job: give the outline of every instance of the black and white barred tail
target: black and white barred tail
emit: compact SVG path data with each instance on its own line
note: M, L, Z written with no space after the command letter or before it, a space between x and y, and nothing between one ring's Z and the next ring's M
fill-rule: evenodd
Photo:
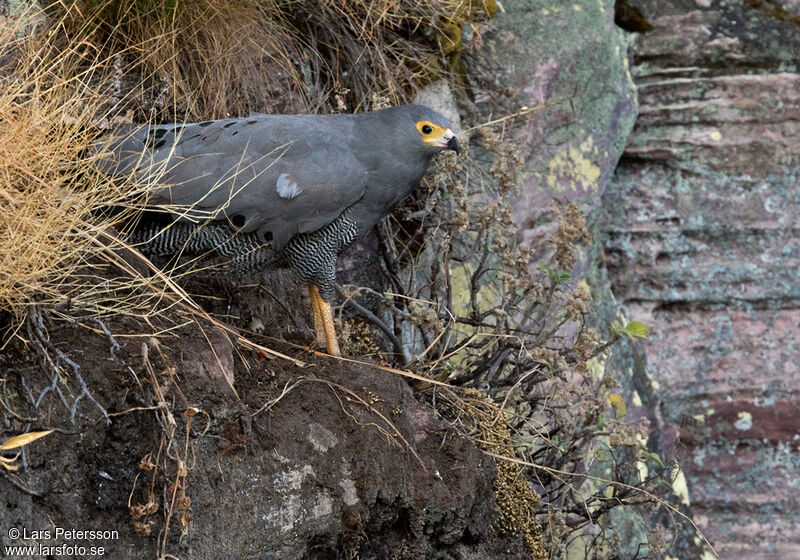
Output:
M335 293L336 260L338 256L357 239L358 229L356 222L343 215L317 231L295 235L278 254L271 248L270 244L261 241L256 233L242 233L225 224L217 223L201 224L182 222L165 223L161 221L144 219L128 237L128 241L148 255L168 256L180 253L193 256L220 256L231 259L224 269L236 273L253 274L279 266L287 266L297 272L304 281L317 285L324 300L330 301Z
M169 256L177 254L196 256L220 256L231 259L225 268L236 273L251 273L260 271L273 266L278 258L269 245L260 241L255 233L241 233L224 224L200 224L183 222L161 223L154 221L146 221L140 223L127 240L141 249L146 255Z

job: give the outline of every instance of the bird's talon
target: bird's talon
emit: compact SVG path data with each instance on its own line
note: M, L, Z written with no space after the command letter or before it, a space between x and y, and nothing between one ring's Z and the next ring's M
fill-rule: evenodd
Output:
M311 301L316 336L315 341L319 347L326 348L328 353L335 356L341 356L340 350L333 320L333 313L330 304L322 299L317 286L313 284L309 284L309 293Z

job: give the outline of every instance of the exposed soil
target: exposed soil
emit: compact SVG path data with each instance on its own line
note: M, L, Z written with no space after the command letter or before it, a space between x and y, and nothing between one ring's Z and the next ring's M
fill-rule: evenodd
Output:
M52 392L42 399L40 420L30 429L64 428L30 445L17 481L40 496L33 496L1 478L0 526L36 530L73 529L118 531L118 538L91 540L67 539L11 539L3 530L1 544L103 546L107 558L154 558L162 551L183 558L272 558L509 559L529 556L520 541L493 533L495 465L470 442L456 433L431 408L416 397L403 377L366 365L341 362L282 347L310 365L301 368L285 360L265 359L234 347L227 335L211 326L188 325L160 338L121 336L143 330L130 319L107 324L122 346L113 358L108 338L81 325L51 324L50 340L81 366L81 373L92 393L112 416L109 426L89 399L82 399L77 412L86 416L71 424L69 411ZM32 357L19 352L17 369L4 372L10 395L23 390L22 377L35 396L49 383ZM69 405L76 379L60 382ZM298 326L296 337L303 342L305 325ZM224 379L234 376L236 395ZM187 417L191 415L190 437L186 438ZM275 398L272 407L253 414ZM6 427L21 432L21 422ZM32 414L20 404L19 415Z

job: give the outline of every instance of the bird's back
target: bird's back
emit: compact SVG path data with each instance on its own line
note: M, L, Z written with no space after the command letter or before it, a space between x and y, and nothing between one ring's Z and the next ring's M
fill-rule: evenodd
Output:
M226 119L197 123L132 127L115 131L115 139L99 149L104 153L100 159L100 167L109 174L132 174L140 180L152 184L152 203L169 206L179 219L196 221L225 220L243 233L256 232L280 250L294 235L317 230L330 223L362 197L368 180L368 171L354 153L352 142L356 121L337 115L260 115L247 118Z
M444 117L425 107L409 105L356 115L262 115L186 124L150 125L117 130L113 138L100 147L99 165L108 173L129 173L152 185L152 203L164 206L180 221L223 221L241 233L253 233L279 251L295 236L320 230L348 213L362 235L417 185L436 151L425 145L417 127L430 120L448 124Z

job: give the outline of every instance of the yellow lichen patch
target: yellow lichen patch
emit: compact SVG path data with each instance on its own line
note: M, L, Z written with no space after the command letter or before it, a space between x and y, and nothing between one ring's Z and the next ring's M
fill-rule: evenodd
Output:
M697 414L693 415L694 420L699 424L705 424L707 418L714 414L715 414L716 410L712 408L708 408L705 412L701 412Z
M570 146L561 151L550 161L544 179L545 184L550 188L559 192L564 192L568 188L574 191L594 192L598 191L598 180L600 176L600 168L596 161L599 154L591 136L578 146Z
M469 308L471 304L470 295L470 283L474 270L474 266L468 262L452 264L450 270L450 277L452 289L452 302L454 311L458 314L464 314L469 312ZM481 285L478 291L476 300L476 304L480 312L492 309L498 306L502 301L502 296L493 284Z
M746 411L740 411L737 415L737 419L734 425L735 429L742 431L746 431L751 429L753 425L752 414Z
M686 479L682 470L679 466L675 466L672 475L673 480L672 485L673 492L680 498L682 504L686 506L690 505L688 486Z
M469 316L471 312L470 285L475 268L473 264L468 262L450 264L450 275L453 312L458 316ZM490 310L502 305L502 294L494 283L488 283L480 286L475 296L475 304L479 313ZM485 334L492 337L490 328L479 327L474 329L461 330L455 329L458 343L470 336L481 336ZM464 365L469 354L465 348L449 357L450 362L454 365Z
M651 387L654 391L658 391L661 387L659 382L654 378L652 374L648 373L650 372L646 370L644 372L646 377L650 381Z
M594 379L599 381L603 379L605 372L606 360L607 362L606 356L599 355L593 358L592 358L586 362L586 364Z
M609 402L614 410L616 418L620 418L624 417L627 413L627 409L626 405L625 400L622 396L616 393L611 393L608 397Z
M639 473L640 480L647 480L649 473L649 469L647 465L647 461L640 459L636 461L636 467ZM644 434L636 434L636 439L639 443L642 449L646 449L648 442L648 437Z

